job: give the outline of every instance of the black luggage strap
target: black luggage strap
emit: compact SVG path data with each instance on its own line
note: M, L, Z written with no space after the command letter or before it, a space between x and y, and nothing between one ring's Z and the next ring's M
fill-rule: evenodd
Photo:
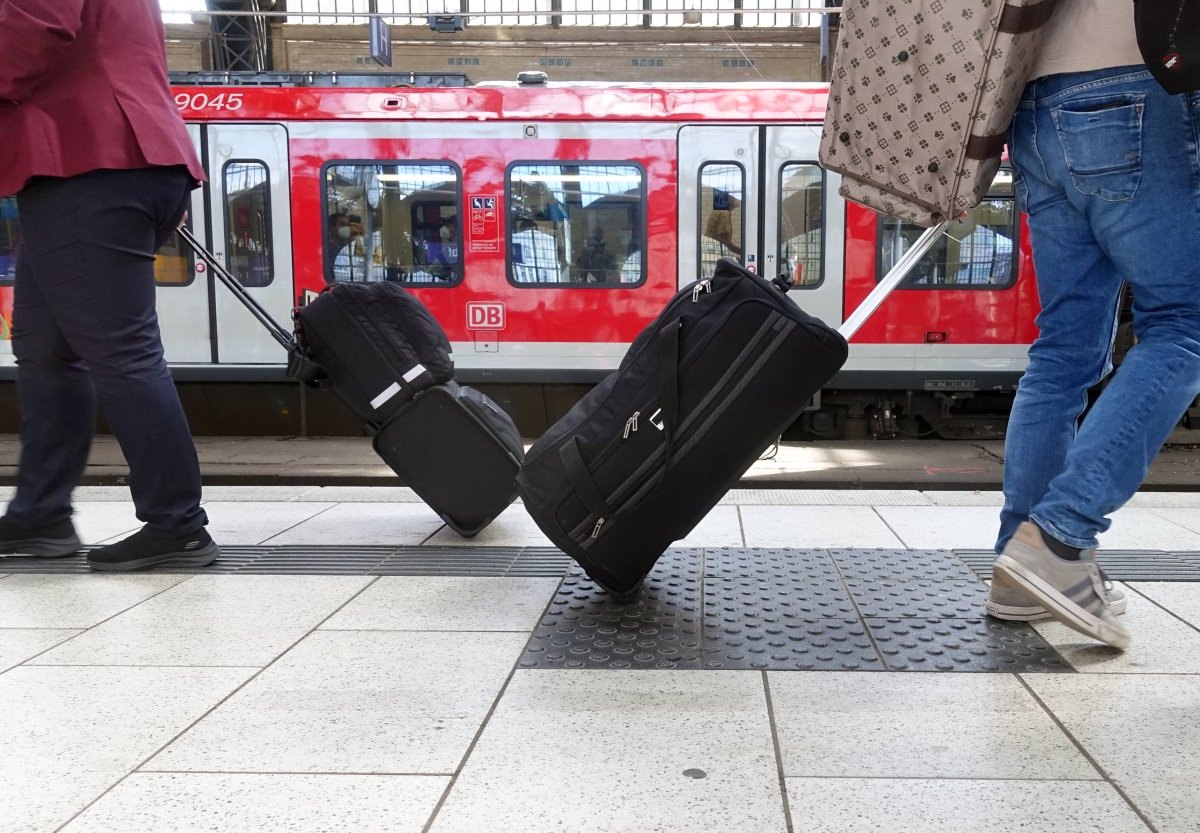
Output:
M677 319L659 330L658 336L659 366L659 397L661 412L661 429L664 433L664 449L663 474L669 468L674 449L675 430L678 422L679 401L678 392L678 372L679 338L682 327L682 319ZM583 458L576 435L560 447L559 455L567 477L579 498L591 513L601 518L610 518L618 514L597 485Z

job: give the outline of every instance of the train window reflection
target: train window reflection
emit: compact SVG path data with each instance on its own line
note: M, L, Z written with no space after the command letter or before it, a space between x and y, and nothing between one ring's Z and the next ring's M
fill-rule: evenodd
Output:
M1011 170L1001 167L984 199L966 217L951 224L942 237L916 265L898 288L921 289L1002 289L1014 285L1016 278L1016 245L1018 214L1016 208ZM881 280L925 229L892 217L882 217L880 221L879 239L880 247L876 280Z
M613 287L640 285L645 279L645 174L640 166L627 163L590 163L585 164L531 163L513 165L508 172L507 256L510 281L516 284Z
M391 281L412 285L451 286L462 280L461 225L459 219L460 173L448 163L329 163L324 173L326 221L324 238L325 272L327 282L364 282Z
M702 277L711 277L714 273L716 262L720 257L727 256L741 260L743 252L744 222L742 209L745 187L745 174L742 166L732 163L708 163L701 167L700 178L701 182L699 222L699 260Z
M824 235L823 208L824 178L822 169L818 165L809 163L795 163L784 166L781 173L779 220L779 249L777 261L783 271L789 272L796 288L808 288L818 286L823 280L823 239Z
M256 161L230 161L224 165L223 182L226 206L226 267L246 287L262 287L269 285L273 279L273 264L271 226L269 173L266 164Z
M10 284L15 280L16 262L16 251L19 240L19 228L17 212L17 202L15 196L0 198L0 284Z

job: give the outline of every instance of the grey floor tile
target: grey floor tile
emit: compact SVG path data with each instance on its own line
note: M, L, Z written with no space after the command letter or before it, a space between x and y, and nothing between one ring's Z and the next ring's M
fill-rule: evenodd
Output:
M869 618L866 623L887 669L895 671L969 671L998 672L1073 671L1072 666L1028 624L1019 622L1000 621L989 617L924 619L913 617L899 618Z
M1147 597L1160 606L1197 629L1200 629L1200 589L1196 583L1170 582L1138 582L1130 585L1137 593Z
M268 539L265 543L273 545L381 545L396 546L421 544L443 526L443 522L433 511L423 504L348 504L342 503Z
M919 580L946 581L977 581L976 576L965 563L952 552L947 550L891 549L877 549L871 550L832 548L830 554L839 571L845 578L865 581L876 580L914 581Z
M1007 780L945 780L831 779L787 778L786 784L795 830L810 833L994 833L1005 830L1023 833L1147 833L1147 828L1110 785L1102 782Z
M1119 651L1089 638L1057 622L1040 622L1035 624L1036 631L1050 644L1077 670L1088 673L1200 673L1200 631L1186 624L1136 592L1129 592L1128 612L1120 618L1133 634L1132 644L1125 652Z
M247 679L252 670L220 668L65 668L21 666L0 675L0 823L2 833L53 831L109 788Z
M1100 777L1013 675L978 675L770 672L769 680L785 776L1008 778L1087 779Z
M370 577L197 575L36 659L37 664L66 665L198 665L265 666L371 582Z
M187 579L186 575L154 574L132 575L14 575L0 582L0 628L89 628L110 617L122 612Z
M75 629L0 629L0 672L17 665L83 632Z
M515 675L431 829L431 833L474 833L486 829L516 833L619 833L661 831L696 833L781 833L787 829L760 674L743 672L680 673L655 671L520 671Z
M259 544L334 507L335 503L295 502L256 503L232 501L214 501L203 504L209 519L208 532L220 545L254 545Z
M291 833L368 833L421 833L450 778L430 776L398 776L154 773L135 773L63 829L63 833L112 833L116 831L168 831L172 833L256 833L260 831L287 831Z
M1195 718L1200 699L1200 676L1102 675L1031 675L1025 679L1053 713L1161 833L1195 833L1200 830L1200 725Z
M323 629L348 630L523 631L530 631L536 626L560 582L552 578L439 577L383 577L322 625Z
M308 637L144 767L148 771L287 772L443 774L454 772L514 665L527 637L522 633L422 633L319 631Z
M893 579L871 580L847 579L846 583L859 612L867 618L902 617L964 619L983 616L988 587L976 579L960 580L915 580Z
M705 617L702 666L706 669L795 670L881 670L883 665L864 624L857 620L814 620L765 623L756 617L744 617L731 622Z

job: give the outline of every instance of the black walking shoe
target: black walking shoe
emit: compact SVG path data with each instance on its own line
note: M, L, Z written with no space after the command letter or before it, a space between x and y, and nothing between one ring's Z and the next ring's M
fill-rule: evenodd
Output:
M73 555L83 548L70 519L37 527L30 527L18 524L6 516L0 519L0 558L12 556L25 556L47 558L57 558Z
M210 564L220 556L220 549L203 528L192 535L173 538L152 537L145 528L114 544L95 549L88 554L87 563L95 571L133 571L161 565L202 567Z

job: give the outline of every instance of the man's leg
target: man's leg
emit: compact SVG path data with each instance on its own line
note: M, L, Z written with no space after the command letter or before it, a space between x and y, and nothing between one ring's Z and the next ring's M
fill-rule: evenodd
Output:
M173 539L199 532L208 519L200 507L201 481L194 445L164 355L155 311L154 252L182 212L188 191L187 173L173 169L149 169L137 171L101 171L61 181L43 216L21 219L32 224L25 236L44 295L69 343L91 370L98 399L131 468L131 490L139 519L146 523L144 534L152 538ZM39 266L39 253L54 252L54 262Z
M25 247L18 252L14 297L13 351L17 361L17 386L20 409L21 453L17 477L17 491L0 522L0 552L50 557L74 554L81 546L71 523L71 494L84 471L94 428L95 400L91 380L84 365L69 347L43 297ZM22 205L30 205L40 199L41 190L36 186L22 196Z

